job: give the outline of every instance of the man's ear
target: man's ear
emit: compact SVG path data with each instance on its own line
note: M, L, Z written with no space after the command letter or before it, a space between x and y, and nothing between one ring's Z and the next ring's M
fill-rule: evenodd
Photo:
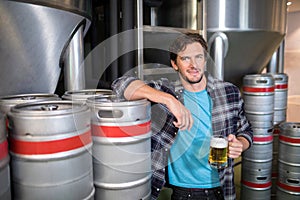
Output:
M171 64L174 70L177 71L178 71L178 67L174 61L172 60L171 59Z

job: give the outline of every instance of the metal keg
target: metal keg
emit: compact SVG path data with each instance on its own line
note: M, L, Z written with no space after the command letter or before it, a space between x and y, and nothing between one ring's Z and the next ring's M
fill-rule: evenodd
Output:
M151 193L151 129L150 125L151 113L150 103L146 100L129 101L118 99L114 96L100 96L88 99L87 103L91 110L92 114L93 155L94 180L95 190L95 199L102 200L143 199L150 199Z
M5 114L9 112L12 107L18 104L25 103L41 101L54 100L60 100L60 99L57 94L43 93L34 93L30 94L21 94L5 96L1 96L0 99L0 111L4 112Z
M287 103L288 93L288 77L286 74L282 73L277 73L279 74L272 74L274 78L275 83L274 102L274 124L278 124L281 122L287 121L286 120Z
M279 125L280 129L279 138L279 144L278 167L278 180L277 187L278 185L277 196L281 199L300 199L300 123L284 122Z
M100 95L112 95L112 90L106 89L82 89L84 90L66 91L62 97L62 99L67 100L77 101L85 103L87 99L87 98L94 97Z
M274 109L277 110L286 109L287 107L288 88L288 77L286 74L282 73L277 73L279 74L272 74L272 75L274 78L275 89L274 92Z
M260 185L259 186L255 185L252 185L252 183L249 187L246 182L246 184L242 182L241 185L241 199L244 200L270 200L271 198L271 185L269 184L265 185L268 187L264 187Z
M6 128L4 115L0 112L0 199L3 200L11 200L10 177L9 159L8 149L8 144L6 134Z
M94 190L93 183L92 158L91 150L92 144L90 121L90 113L89 109L86 105L69 101L39 101L14 106L8 114L9 126L9 136L11 159L11 175L13 191L12 195L14 199L30 200L35 199L58 200L73 199L71 200L93 199Z
M300 167L300 123L284 122L286 123L282 123L278 126L280 127L279 142L279 160L283 163L285 163L289 165L298 166Z
M252 147L243 153L243 159L244 159L255 162L265 162L272 161L273 149L273 143L272 145L273 140L273 136L271 135L265 136L267 135L257 135L253 136L253 143Z
M242 187L242 199L262 199L260 200L270 199L271 195L271 190L272 182L271 173L272 163L271 161L263 162L255 162L244 159L243 158L242 165L242 181L241 179Z
M273 114L274 112L274 90L275 90L273 77L269 74L251 74L243 77L243 94L245 105L245 112L247 113L260 115L261 114Z

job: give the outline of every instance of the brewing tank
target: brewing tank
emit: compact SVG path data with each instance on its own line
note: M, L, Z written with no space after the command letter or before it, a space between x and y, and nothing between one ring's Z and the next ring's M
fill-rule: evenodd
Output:
M25 93L54 93L58 83L62 67L66 67L62 65L66 50L68 53L68 46L76 35L79 29L85 34L90 26L90 20L91 0L70 0L66 1L54 0L27 0L25 1L15 0L7 1L0 1L0 58L1 62L0 95L11 95Z
M240 85L243 76L247 74L260 73L270 60L273 54L277 49L285 36L286 26L286 17L287 11L286 0L209 0L207 3L207 34L211 54L216 64L210 70L217 76L223 76L224 80ZM225 59L220 59L220 57Z

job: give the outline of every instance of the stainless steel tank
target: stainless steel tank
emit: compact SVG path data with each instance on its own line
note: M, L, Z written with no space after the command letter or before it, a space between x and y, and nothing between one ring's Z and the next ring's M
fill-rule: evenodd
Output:
M207 0L207 35L211 54L217 66L210 66L210 70L218 77L241 86L242 78L245 74L260 73L270 60L273 54L277 49L285 36L286 24L286 15L287 11L286 0Z
M77 64L78 61L66 58L67 54L76 57L71 52L83 50L78 48L73 50L73 39L86 33L90 25L91 0L71 0L67 1L53 0L28 0L24 1L14 0L5 0L0 2L0 58L1 62L0 95L8 95L24 93L36 93L40 92L47 93L54 93L58 82L63 61L70 64ZM82 34L78 33L80 30Z

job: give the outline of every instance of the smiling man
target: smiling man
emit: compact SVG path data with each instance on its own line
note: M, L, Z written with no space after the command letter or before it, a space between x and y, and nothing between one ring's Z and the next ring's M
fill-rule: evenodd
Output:
M209 199L216 200L236 198L234 184L233 159L239 157L243 151L247 150L251 145L253 141L253 135L252 130L245 116L243 108L243 102L238 88L232 84L216 79L206 72L207 50L207 46L206 42L201 35L192 33L183 34L174 41L170 47L171 66L178 72L181 83L184 89L178 95L175 91L173 86L165 81L151 81L146 83L134 77L125 76L121 77L114 81L112 87L117 95L128 100L147 99L153 103L159 105L161 109L152 112L160 112L166 114L166 118L152 117L152 136L151 140L152 166L152 200L157 198L162 187L167 185L173 189L172 200L187 199ZM228 148L228 167L219 170L210 166L208 162L210 139L212 135L222 135L228 138L229 143ZM163 124L159 129L157 124Z

